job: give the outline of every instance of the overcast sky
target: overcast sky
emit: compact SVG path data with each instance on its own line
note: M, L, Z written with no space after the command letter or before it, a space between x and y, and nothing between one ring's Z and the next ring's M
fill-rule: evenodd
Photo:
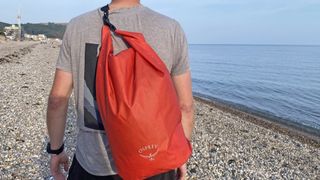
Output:
M320 44L320 0L141 0L142 4L167 15L179 21L184 29L190 43L213 44ZM31 22L67 22L73 17L88 11L104 5L110 1L95 0L9 0L11 1L0 0L0 21L11 23L16 23L16 17L19 7L21 7L22 19L22 23Z

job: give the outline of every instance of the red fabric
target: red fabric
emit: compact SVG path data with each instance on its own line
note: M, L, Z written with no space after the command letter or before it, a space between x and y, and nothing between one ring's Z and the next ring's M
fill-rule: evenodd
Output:
M96 74L96 93L98 108L100 112L118 172L121 177L126 180L138 180L142 179L177 168L186 162L190 156L192 151L191 144L186 138L184 134L181 122L181 113L176 92L169 73L165 65L155 52L146 42L142 34L117 30L116 33L122 36L125 41L129 44L130 48L123 51L116 55L113 55L113 48L111 34L108 27L104 26L102 30L102 44L99 56Z

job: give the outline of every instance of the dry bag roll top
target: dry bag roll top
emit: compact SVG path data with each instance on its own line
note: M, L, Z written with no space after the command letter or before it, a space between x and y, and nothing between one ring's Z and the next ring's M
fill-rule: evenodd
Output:
M126 180L138 180L147 178L174 169L186 163L191 154L192 150L190 142L186 139L181 122L181 113L177 95L169 72L164 63L156 53L148 44L141 33L123 31L118 29L110 23L108 15L109 6L102 7L104 14L104 25L102 29L101 47L97 65L96 76L96 93L98 108L102 118L104 126L119 175ZM129 48L115 55L113 53L112 32L119 36L128 44Z

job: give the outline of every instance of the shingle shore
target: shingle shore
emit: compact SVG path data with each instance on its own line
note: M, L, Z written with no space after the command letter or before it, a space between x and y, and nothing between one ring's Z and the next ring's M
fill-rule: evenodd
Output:
M316 179L320 179L320 148L301 141L249 122L244 117L238 116L196 99L195 128L192 140L193 146L193 154L189 161L188 169L189 179ZM48 156L44 151L47 140L46 125L45 121L46 113L47 99L53 79L55 62L60 48L53 48L52 45L27 42L22 43L6 43L0 44L0 59L6 57L7 61L0 62L0 179L47 179L50 175L48 165ZM73 103L69 103L68 122L66 133L66 145L68 154L72 157L75 146L75 138L77 133Z

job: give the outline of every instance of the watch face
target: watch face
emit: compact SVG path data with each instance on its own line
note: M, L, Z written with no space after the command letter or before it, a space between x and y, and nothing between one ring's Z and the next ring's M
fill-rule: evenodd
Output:
M49 142L47 145L46 151L47 149L47 153L52 154L52 152L51 147Z

